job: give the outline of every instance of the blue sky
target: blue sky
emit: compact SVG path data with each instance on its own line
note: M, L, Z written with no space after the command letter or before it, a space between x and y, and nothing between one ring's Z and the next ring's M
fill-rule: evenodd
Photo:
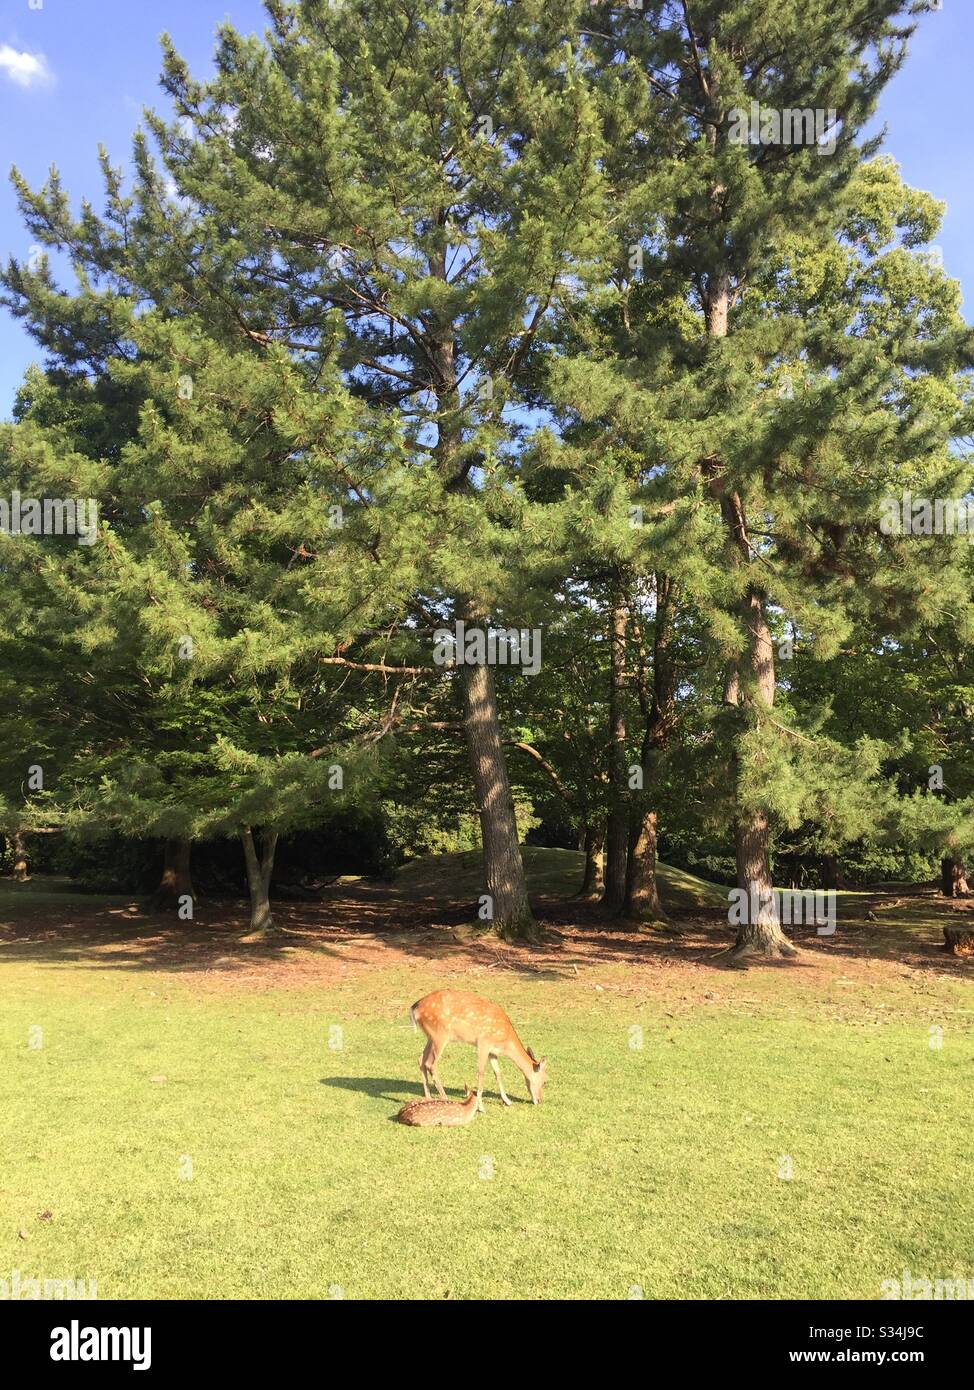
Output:
M100 208L99 142L105 145L115 163L127 164L132 133L145 105L169 112L158 85L160 33L167 30L197 76L209 71L215 27L227 17L245 33L266 27L260 0L0 0L0 164L3 174L15 163L35 188L55 162L75 208L85 194ZM942 11L922 17L907 64L885 93L879 122L888 126L885 150L897 159L907 180L947 202L947 214L939 241L947 270L962 282L967 320L974 321L974 181L971 176L969 94L974 38L974 4L969 0L943 0ZM28 363L42 355L21 326L0 310L0 417L8 417L14 393ZM29 257L31 243L19 215L7 177L0 184L0 256Z

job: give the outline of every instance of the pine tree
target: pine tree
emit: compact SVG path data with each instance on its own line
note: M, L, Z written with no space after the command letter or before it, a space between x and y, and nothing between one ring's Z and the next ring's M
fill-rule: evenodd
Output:
M570 5L420 1L405 11L355 0L337 9L320 0L291 5L269 3L272 26L263 42L221 29L214 81L197 84L173 49L167 48L164 78L182 124L153 123L170 178L198 213L179 227L169 218L139 228L171 304L205 306L206 317L262 346L283 345L310 365L336 354L350 389L373 408L402 422L418 476L404 497L389 500L401 517L422 498L437 532L426 566L425 606L473 627L485 628L498 610L516 608L517 510L517 401L529 349L546 334L555 306L574 289L603 237L598 125L590 92L563 38ZM497 929L516 936L532 930L491 668L476 662L459 668L465 729L484 842L487 887Z
M77 831L183 840L235 834L245 849L255 930L272 926L267 889L278 834L314 822L324 802L369 799L378 788L374 749L383 732L384 710L339 675L332 654L402 608L397 565L375 555L375 522L355 495L366 496L368 470L405 468L394 430L365 432L376 416L344 390L337 367L320 363L315 391L285 349L217 339L203 322L117 292L134 267L120 258L100 295L86 291L87 334L51 360L47 374L32 373L20 398L18 423L3 428L3 478L26 497L94 497L102 507L98 538L89 546L67 536L7 536L2 584L18 622L9 629L4 655L11 672L29 630L36 678L22 693L20 730L12 744L22 763L43 754L50 773L31 813ZM10 292L43 341L50 325L76 307L52 291L46 267L28 274L13 264L6 277ZM79 271L90 270L93 220L75 227L55 218L49 190L26 204L38 230L53 245L71 245ZM110 317L115 346L110 357L98 356L99 331ZM127 414L118 410L119 398L136 404ZM127 431L113 437L113 418Z
M753 891L761 907L741 928L735 954L792 954L774 905L770 861L775 805L786 803L802 737L773 713L778 685L773 631L778 612L793 619L827 649L845 629L847 593L859 562L876 544L882 491L918 450L919 376L946 376L970 357L959 320L931 322L915 301L895 324L868 306L865 296L911 265L924 288L932 273L908 248L926 240L934 221L930 204L905 194L899 208L908 246L889 245L879 233L890 209L881 205L883 167L866 164L876 145L860 138L880 92L902 60L914 7L894 0L864 3L840 17L829 3L785 3L770 9L697 0L681 7L649 3L642 12L596 10L586 25L586 38L601 67L601 87L620 136L629 140L619 223L634 242L653 312L642 333L655 393L643 431L647 469L670 475L674 486L710 505L723 537L720 557L709 551L712 631L726 654L720 725L727 740L739 887ZM858 584L882 585L881 564L874 561L857 574ZM941 419L928 428L927 448L947 436ZM624 305L623 322L630 324L641 298L639 290ZM796 133L791 115L808 110L810 117ZM609 390L611 363L602 369Z

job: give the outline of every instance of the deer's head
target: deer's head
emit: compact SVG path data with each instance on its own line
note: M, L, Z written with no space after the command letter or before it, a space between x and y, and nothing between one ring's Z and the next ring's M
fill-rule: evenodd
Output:
M535 1105L540 1104L547 1077L547 1059L543 1056L539 1061L531 1050L527 1048L526 1050L533 1064L532 1072L526 1075L530 1097Z

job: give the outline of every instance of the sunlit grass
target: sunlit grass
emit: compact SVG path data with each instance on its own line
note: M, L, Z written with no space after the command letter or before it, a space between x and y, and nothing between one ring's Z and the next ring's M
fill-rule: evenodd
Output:
M0 952L0 1276L97 1279L100 1297L264 1297L435 1298L648 1297L877 1297L882 1280L909 1268L916 1277L974 1277L970 1101L974 1069L974 1040L955 985L896 995L895 1022L882 1021L883 988L870 988L868 1014L851 1003L848 1018L836 1019L834 1002L787 1015L794 974L779 970L730 978L716 1003L693 996L677 1011L655 996L651 980L634 996L612 988L632 973L586 968L570 979L482 970L453 979L505 1004L525 1042L549 1057L552 1078L542 1107L530 1107L522 1079L504 1063L513 1108L501 1107L488 1074L487 1113L461 1130L408 1130L391 1122L401 1103L418 1094L421 1042L407 1020L408 1005L433 984L423 966L374 969L330 989L249 991L237 982L218 994L154 969L5 957ZM473 1050L453 1043L441 1063L444 1082L455 1093L475 1075ZM931 1005L947 1021L941 1049L930 1046Z

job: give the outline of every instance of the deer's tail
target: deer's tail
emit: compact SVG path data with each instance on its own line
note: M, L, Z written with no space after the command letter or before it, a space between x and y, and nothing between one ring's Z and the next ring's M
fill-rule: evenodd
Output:
M416 1001L410 1008L409 1015L411 1021L413 1025L414 1031L419 1031L419 1027L416 1015L416 1010L420 1001Z

